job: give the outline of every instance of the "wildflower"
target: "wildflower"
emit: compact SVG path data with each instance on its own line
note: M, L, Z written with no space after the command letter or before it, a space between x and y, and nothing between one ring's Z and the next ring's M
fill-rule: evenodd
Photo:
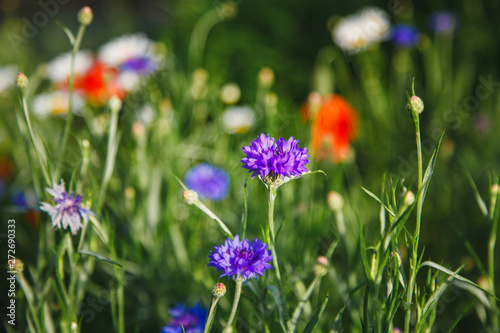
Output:
M214 286L213 291L213 296L216 297L222 297L225 295L226 291L226 286L222 283L218 283Z
M71 52L67 52L57 57L48 63L46 67L46 74L49 79L55 83L63 86L66 85L71 72ZM94 62L94 58L91 52L82 50L77 52L75 56L74 71L75 77L82 75L89 70Z
M257 278L257 275L263 275L264 271L273 267L268 262L272 260L272 254L267 250L267 244L257 239L250 243L247 239L240 241L237 234L233 240L227 239L224 245L214 247L215 252L211 252L209 266L213 266L219 271L223 271L221 277L226 276L231 277L236 280L240 278L244 281L252 277Z
M457 16L451 12L443 11L438 11L430 15L429 21L432 28L437 34L442 35L446 35L450 34L454 32L457 26Z
M37 95L33 99L32 110L34 114L40 117L43 117L51 115L63 115L68 113L69 101L69 96L67 92L59 91L54 91L56 92L45 93ZM73 109L76 114L82 109L85 104L81 96L76 93L73 97Z
M119 81L119 71L115 68L106 64L98 62L95 62L84 74L75 77L74 89L87 98L92 103L101 105L106 103L114 96L124 100L126 93L126 91L121 85Z
M185 190L182 195L185 202L190 205L195 204L198 200L199 198L197 192L196 192L192 190Z
M18 88L22 90L26 88L28 84L29 80L28 79L24 73L19 73L17 76L16 80L16 84Z
M327 202L330 209L336 212L341 211L344 205L344 200L342 196L342 195L337 192L333 191L332 191L328 193L327 198Z
M222 115L222 124L225 131L230 134L240 134L245 133L254 125L255 121L255 116L254 112L250 107L242 106L235 106L226 109Z
M85 5L78 13L77 18L80 24L84 25L82 26L86 26L90 25L93 19L93 13L90 7L86 6Z
M421 114L423 112L424 108L424 104L421 98L417 96L412 96L410 97L410 101L407 105L407 108L411 111L412 107L417 114ZM410 105L411 102L411 107Z
M54 184L53 188L46 188L47 192L52 195L56 205L54 206L45 202L41 202L40 209L46 212L51 216L52 222L52 226L60 229L61 227L66 230L69 227L74 236L82 226L81 221L82 217L86 222L88 219L88 215L94 215L94 213L82 207L82 197L79 195L74 196L73 191L69 195L66 191L64 182L61 180L61 185Z
M198 304L191 308L187 309L185 304L179 304L172 308L168 310L172 318L167 326L163 327L161 333L182 333L183 331L186 333L202 333L204 330L205 322L207 314L207 310Z
M308 171L305 166L309 161L307 158L309 157L307 148L298 148L299 140L295 140L291 136L288 141L280 137L277 142L268 135L262 134L253 141L250 146L243 147L243 152L247 155L240 161L244 164L243 168L249 169L249 173L253 171L252 178L258 175L263 179L267 177L271 179L280 179L284 177L300 177L301 174Z
M142 33L138 33L133 35L125 35L112 40L104 45L99 49L98 56L99 60L105 63L120 69L123 71L133 72L141 76L153 73L158 69L161 60L161 56L156 51L155 43Z
M324 256L319 256L316 261L314 268L314 271L316 275L325 275L328 271L328 267L329 263L328 259Z
M342 50L352 53L357 53L372 46L388 37L390 25L388 13L376 7L368 7L357 13L342 18L335 26L332 33L334 41Z
M342 97L337 95L333 95L325 99L316 116L313 121L311 128L311 150L314 156L317 160L321 160L327 156L335 162L339 163L343 161L350 155L351 151L350 143L354 140L357 134L358 124L358 118L356 110Z
M258 83L264 87L269 88L274 82L274 73L272 69L268 67L264 67L259 71L258 76Z
M420 39L420 35L417 29L409 25L401 24L393 27L391 31L391 39L394 45L407 48L413 47L417 45Z
M188 188L195 191L202 197L212 200L221 200L225 198L228 192L229 184L229 176L224 170L217 168L207 163L201 163L189 170L185 176L185 183Z
M407 191L404 197L403 202L404 202L403 205L404 207L408 207L412 205L415 201L415 196L413 192L411 191Z

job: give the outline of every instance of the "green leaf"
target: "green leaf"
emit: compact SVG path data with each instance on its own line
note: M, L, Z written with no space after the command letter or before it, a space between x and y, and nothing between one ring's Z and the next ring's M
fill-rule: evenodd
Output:
M299 179L304 176L310 175L318 173L321 173L326 176L328 175L323 171L321 170L316 170L314 171L310 171L302 173L300 177L286 177L284 178L282 183L277 186L278 187L282 186L284 184L289 182L290 181L294 180Z
M437 157L439 152L440 146L445 133L444 129L439 140L437 146L432 155L430 159L424 175L422 188L420 191L420 202L419 200L420 206L417 208L421 211L428 187L430 183L430 180L434 171L435 166L437 161Z
M363 190L369 195L382 205L391 216L396 217L395 213L388 207L374 194L372 192L361 186L362 191Z
M75 42L75 38L73 34L69 29L69 28L64 25L64 24L59 21L56 21L56 23L64 32L68 38L72 46L73 46Z
M468 173L468 178L469 182L471 185L474 192L475 198L478 205L484 217L487 217L488 215L488 210L486 205L484 201L481 197L472 177L470 173Z
M359 240L361 249L361 253L362 261L365 273L367 279L371 281L372 279L370 272L369 264L368 263L367 252L364 235L364 230L362 227L361 222L358 215L359 235Z
M331 333L336 333L340 332L341 325L342 323L342 317L344 312L346 308L346 306L345 306L341 308L335 319L334 323L330 332Z
M311 333L318 322L320 317L324 311L328 302L329 296L328 294L327 294L322 304L321 308L317 311L309 322L306 326L304 330L304 333Z
M78 253L85 255L93 257L101 261L118 266L118 267L123 268L123 265L109 258L94 252L83 250L82 250Z
M270 292L275 302L278 312L281 327L282 327L283 332L287 332L286 326L287 328L287 324L285 320L284 314L286 310L283 303L282 304L280 293L277 287L272 285L267 287Z
M437 269L451 276L460 281L464 282L477 288L481 290L494 298L498 301L500 301L496 296L492 294L488 291L482 288L476 284L472 281L463 277L452 271L434 262L430 261L425 261L419 265L418 269L419 271L422 267L427 266ZM460 271L461 267L459 270L456 271Z

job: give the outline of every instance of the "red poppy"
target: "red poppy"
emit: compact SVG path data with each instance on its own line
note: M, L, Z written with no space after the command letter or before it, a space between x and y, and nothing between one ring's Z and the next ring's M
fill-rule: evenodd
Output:
M91 103L100 104L107 103L110 98L115 95L122 99L126 94L125 90L118 84L118 78L119 70L111 66L102 63L96 62L85 74L79 77L75 78L75 82L74 86L75 90L86 96Z
M323 102L316 116L313 121L311 129L311 145L310 149L313 156L316 160L321 160L327 157L336 163L340 163L348 157L351 151L350 143L356 138L358 127L358 118L357 111L342 97L338 95L332 95L324 98Z

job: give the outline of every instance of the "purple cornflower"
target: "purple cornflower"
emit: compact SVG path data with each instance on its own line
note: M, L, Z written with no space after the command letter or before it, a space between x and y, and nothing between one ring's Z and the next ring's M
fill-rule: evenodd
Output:
M169 312L172 318L167 326L163 327L161 333L182 333L182 327L185 333L203 333L207 314L207 310L198 304L191 308L187 309L185 304L177 304L174 308L170 309Z
M429 20L430 24L433 30L438 34L442 35L446 35L451 33L455 31L458 23L457 16L451 12L445 11L438 11L431 14Z
M413 47L417 45L420 39L420 35L418 30L412 26L403 24L399 24L394 26L391 31L391 39L393 43L397 46L402 47Z
M274 138L270 138L270 136L262 133L256 140L252 141L250 146L243 147L243 152L247 155L240 161L244 164L243 168L249 169L249 173L253 171L252 178L258 175L263 179L267 176L273 179L278 176L285 177L300 177L302 173L307 172L305 165L309 162L308 157L309 157L307 148L297 148L299 140L295 140L291 136L288 141L280 137L276 143Z
M66 192L64 183L61 179L61 185L54 184L54 188L46 188L46 191L53 196L53 199L56 204L55 206L45 202L41 202L40 209L47 212L50 216L52 220L52 227L62 228L66 230L69 227L74 236L82 226L81 219L83 218L86 222L89 215L94 215L94 213L82 207L82 197L79 195L74 196L73 191L69 194Z
M227 239L223 245L214 247L215 252L211 251L209 266L213 266L219 271L223 271L220 277L227 276L232 277L235 279L242 277L244 281L251 277L257 278L257 275L263 275L264 271L273 267L268 262L272 260L272 255L267 249L267 244L256 238L251 244L247 239L240 242L238 234L233 240Z
M229 183L229 176L224 170L217 168L207 163L201 163L189 170L184 177L186 186L190 189L195 191L202 197L215 201L224 199L228 193Z
M127 71L131 71L141 75L145 75L150 74L156 71L156 64L151 58L147 57L139 57L133 58L127 60L120 66L122 70Z

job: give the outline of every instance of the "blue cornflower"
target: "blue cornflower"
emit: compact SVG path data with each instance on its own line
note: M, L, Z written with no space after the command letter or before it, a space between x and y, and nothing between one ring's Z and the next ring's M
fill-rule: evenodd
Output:
M268 135L261 134L256 140L252 141L250 146L243 147L243 152L247 155L240 161L244 164L243 168L249 169L249 173L253 171L252 178L258 175L263 179L268 175L272 180L279 177L300 177L303 173L308 171L305 166L309 162L308 157L309 157L307 148L298 148L298 140L294 140L291 136L288 141L280 137L277 142Z
M94 213L82 207L82 197L79 195L74 196L73 191L69 194L66 192L64 183L61 179L61 185L54 184L54 188L46 188L46 191L53 196L53 199L56 204L55 206L45 202L41 202L40 209L49 213L52 220L52 227L62 228L66 230L69 227L74 236L82 226L81 219L83 218L86 222L89 215L94 215Z
M418 30L412 26L403 24L399 24L394 26L391 31L391 39L393 43L397 46L402 47L413 47L417 45L420 39L420 35Z
M153 59L146 57L138 57L136 58L132 58L127 60L120 66L122 70L127 71L131 71L141 75L145 75L150 74L156 71L157 67L155 62Z
M202 197L212 200L221 200L225 198L228 192L229 184L230 183L228 174L224 170L215 167L207 163L201 163L188 171L185 176L185 183L188 188L195 191Z
M169 312L172 318L167 326L163 327L161 333L182 333L182 327L185 333L202 333L204 330L205 322L207 314L207 310L198 304L188 310L185 304L177 304L174 308L170 309Z
M442 35L446 35L454 32L457 26L458 21L456 15L450 12L446 11L438 11L431 14L429 20L430 24L433 30L438 34Z
M223 245L214 247L215 252L211 252L209 266L213 266L219 271L223 271L220 277L227 276L235 278L243 278L243 281L251 277L257 278L257 275L263 275L264 271L273 267L268 262L272 260L272 255L267 249L267 244L256 238L251 244L247 239L240 241L237 234L233 240L227 239Z

